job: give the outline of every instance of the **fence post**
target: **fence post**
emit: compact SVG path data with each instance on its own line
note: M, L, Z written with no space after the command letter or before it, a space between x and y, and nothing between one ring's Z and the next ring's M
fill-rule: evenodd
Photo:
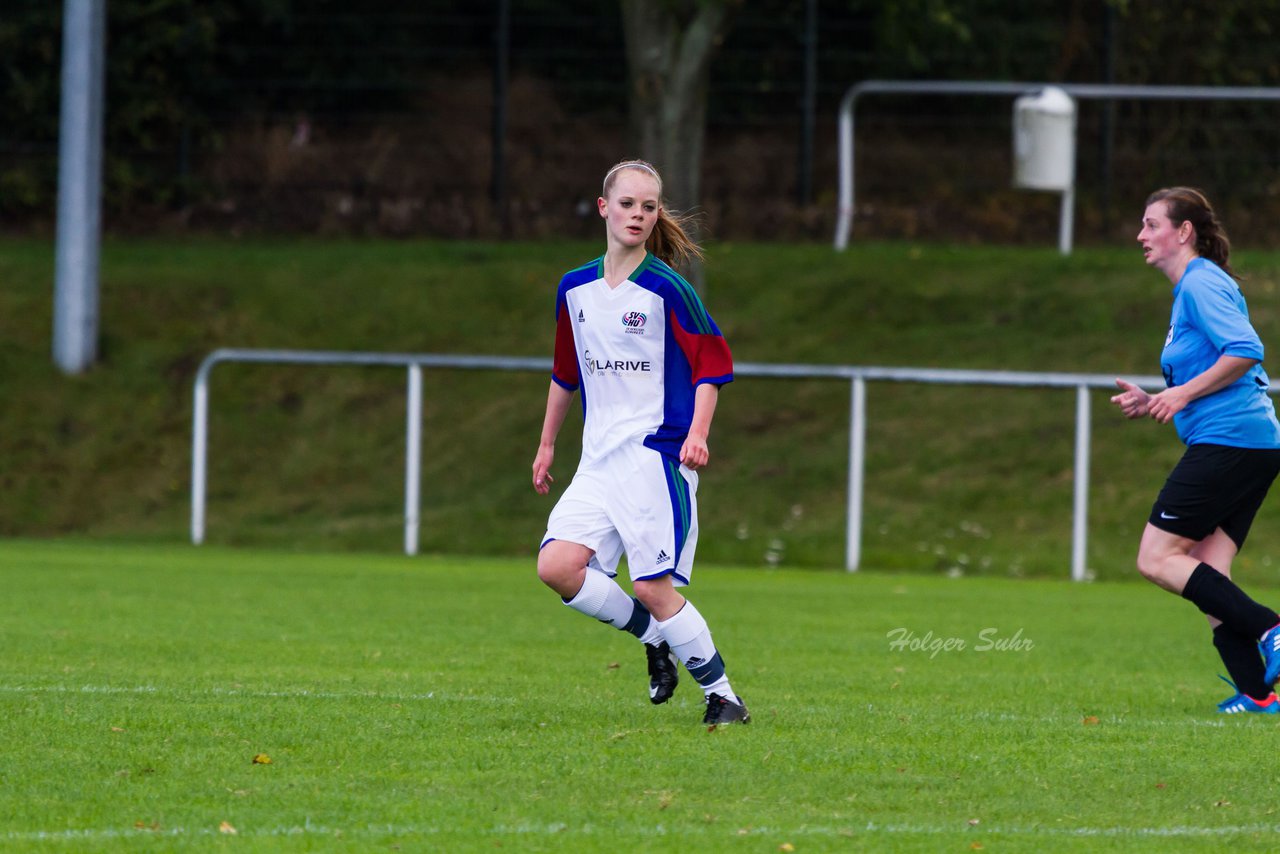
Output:
M208 433L208 361L197 372L194 389L193 433L192 452L191 537L193 545L201 545L204 539Z
M420 500L422 400L422 369L420 364L413 363L409 365L406 443L404 550L406 555L412 556L418 553Z
M852 381L851 394L850 443L848 488L846 570L850 572L858 571L860 562L864 470L865 466L865 432L866 426L865 403L865 379L861 376L855 376Z
M1073 514L1072 554L1071 575L1073 581L1086 581L1087 523L1091 433L1091 411L1088 385L1078 385L1077 389Z

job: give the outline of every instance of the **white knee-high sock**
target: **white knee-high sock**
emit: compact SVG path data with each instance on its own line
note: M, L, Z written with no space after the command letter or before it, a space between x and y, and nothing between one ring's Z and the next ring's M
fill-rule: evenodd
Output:
M739 702L726 675L723 661L712 640L710 632L705 620L692 603L687 600L680 611L669 619L657 623L659 631L689 672L702 687L706 696L715 693L734 702Z
M656 644L661 639L656 622L645 607L632 597L627 595L613 579L599 571L587 569L582 587L572 599L563 601L571 608L621 630L629 632L645 643Z

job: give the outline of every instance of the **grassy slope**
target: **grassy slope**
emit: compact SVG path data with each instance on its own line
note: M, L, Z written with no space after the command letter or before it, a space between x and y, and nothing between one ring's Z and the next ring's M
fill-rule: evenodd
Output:
M736 686L753 706L753 724L711 733L699 725L699 696L686 679L671 704L655 709L644 698L644 662L633 640L566 611L518 560L291 554L237 549L9 541L0 554L0 647L7 651L0 669L0 846L8 850L209 850L223 822L238 830L237 849L266 851L402 847L411 850L737 850L1004 850L1264 850L1274 839L1274 797L1242 768L1280 746L1280 733L1270 719L1217 717L1212 705L1224 695L1204 624L1194 609L1143 584L1075 585L1062 581L942 578L706 567L697 578L698 605L713 623ZM893 648L897 628L912 634L925 648ZM1151 637L1162 641L1153 667Z
M110 242L105 246L102 279L103 364L82 378L62 378L50 361L52 250L46 243L0 242L0 534L182 540L187 526L191 379L201 357L220 346L548 355L552 293L560 272L600 251L597 244ZM1152 374L1167 320L1168 288L1130 249L1080 250L1065 260L1052 250L862 244L839 256L824 246L720 245L711 248L707 301L741 361L862 364ZM872 384L864 562L868 566L1008 575L1065 573L1069 552L1074 395L1052 392ZM222 366L214 373L209 537L212 543L398 549L402 497L404 377L400 371ZM843 559L848 390L838 383L741 380L722 395L702 497L703 560L836 567ZM422 547L454 553L527 554L541 532L550 501L534 495L526 483L547 384L541 375L428 372ZM1180 449L1171 430L1119 421L1100 392L1095 398L1090 565L1100 577L1125 575L1148 503ZM1280 341L1280 255L1239 254L1254 318L1266 341ZM1280 526L1268 505L1240 565L1279 580ZM557 469L565 481L577 454L576 414L562 433Z

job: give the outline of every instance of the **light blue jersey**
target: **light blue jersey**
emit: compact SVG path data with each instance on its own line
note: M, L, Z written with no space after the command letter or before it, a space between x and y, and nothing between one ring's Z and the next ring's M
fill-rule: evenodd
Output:
M1191 402L1173 418L1179 436L1185 444L1216 444L1244 448L1280 448L1280 426L1268 392L1269 380L1260 363L1264 354L1263 344L1250 322L1246 302L1236 282L1214 263L1201 257L1190 262L1175 288L1168 335L1161 356L1161 368L1167 386L1182 385L1209 369L1223 355L1259 360L1244 376L1225 388Z

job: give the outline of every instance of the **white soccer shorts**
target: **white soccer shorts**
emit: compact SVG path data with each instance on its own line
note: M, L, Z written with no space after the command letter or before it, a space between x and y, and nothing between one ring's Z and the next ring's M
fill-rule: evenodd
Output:
M542 546L555 539L581 544L595 552L588 566L615 577L618 564L625 551L631 580L647 580L670 574L676 587L688 584L696 548L698 532L696 495L698 480L696 472L640 444L624 445L590 468L579 469L551 512Z

